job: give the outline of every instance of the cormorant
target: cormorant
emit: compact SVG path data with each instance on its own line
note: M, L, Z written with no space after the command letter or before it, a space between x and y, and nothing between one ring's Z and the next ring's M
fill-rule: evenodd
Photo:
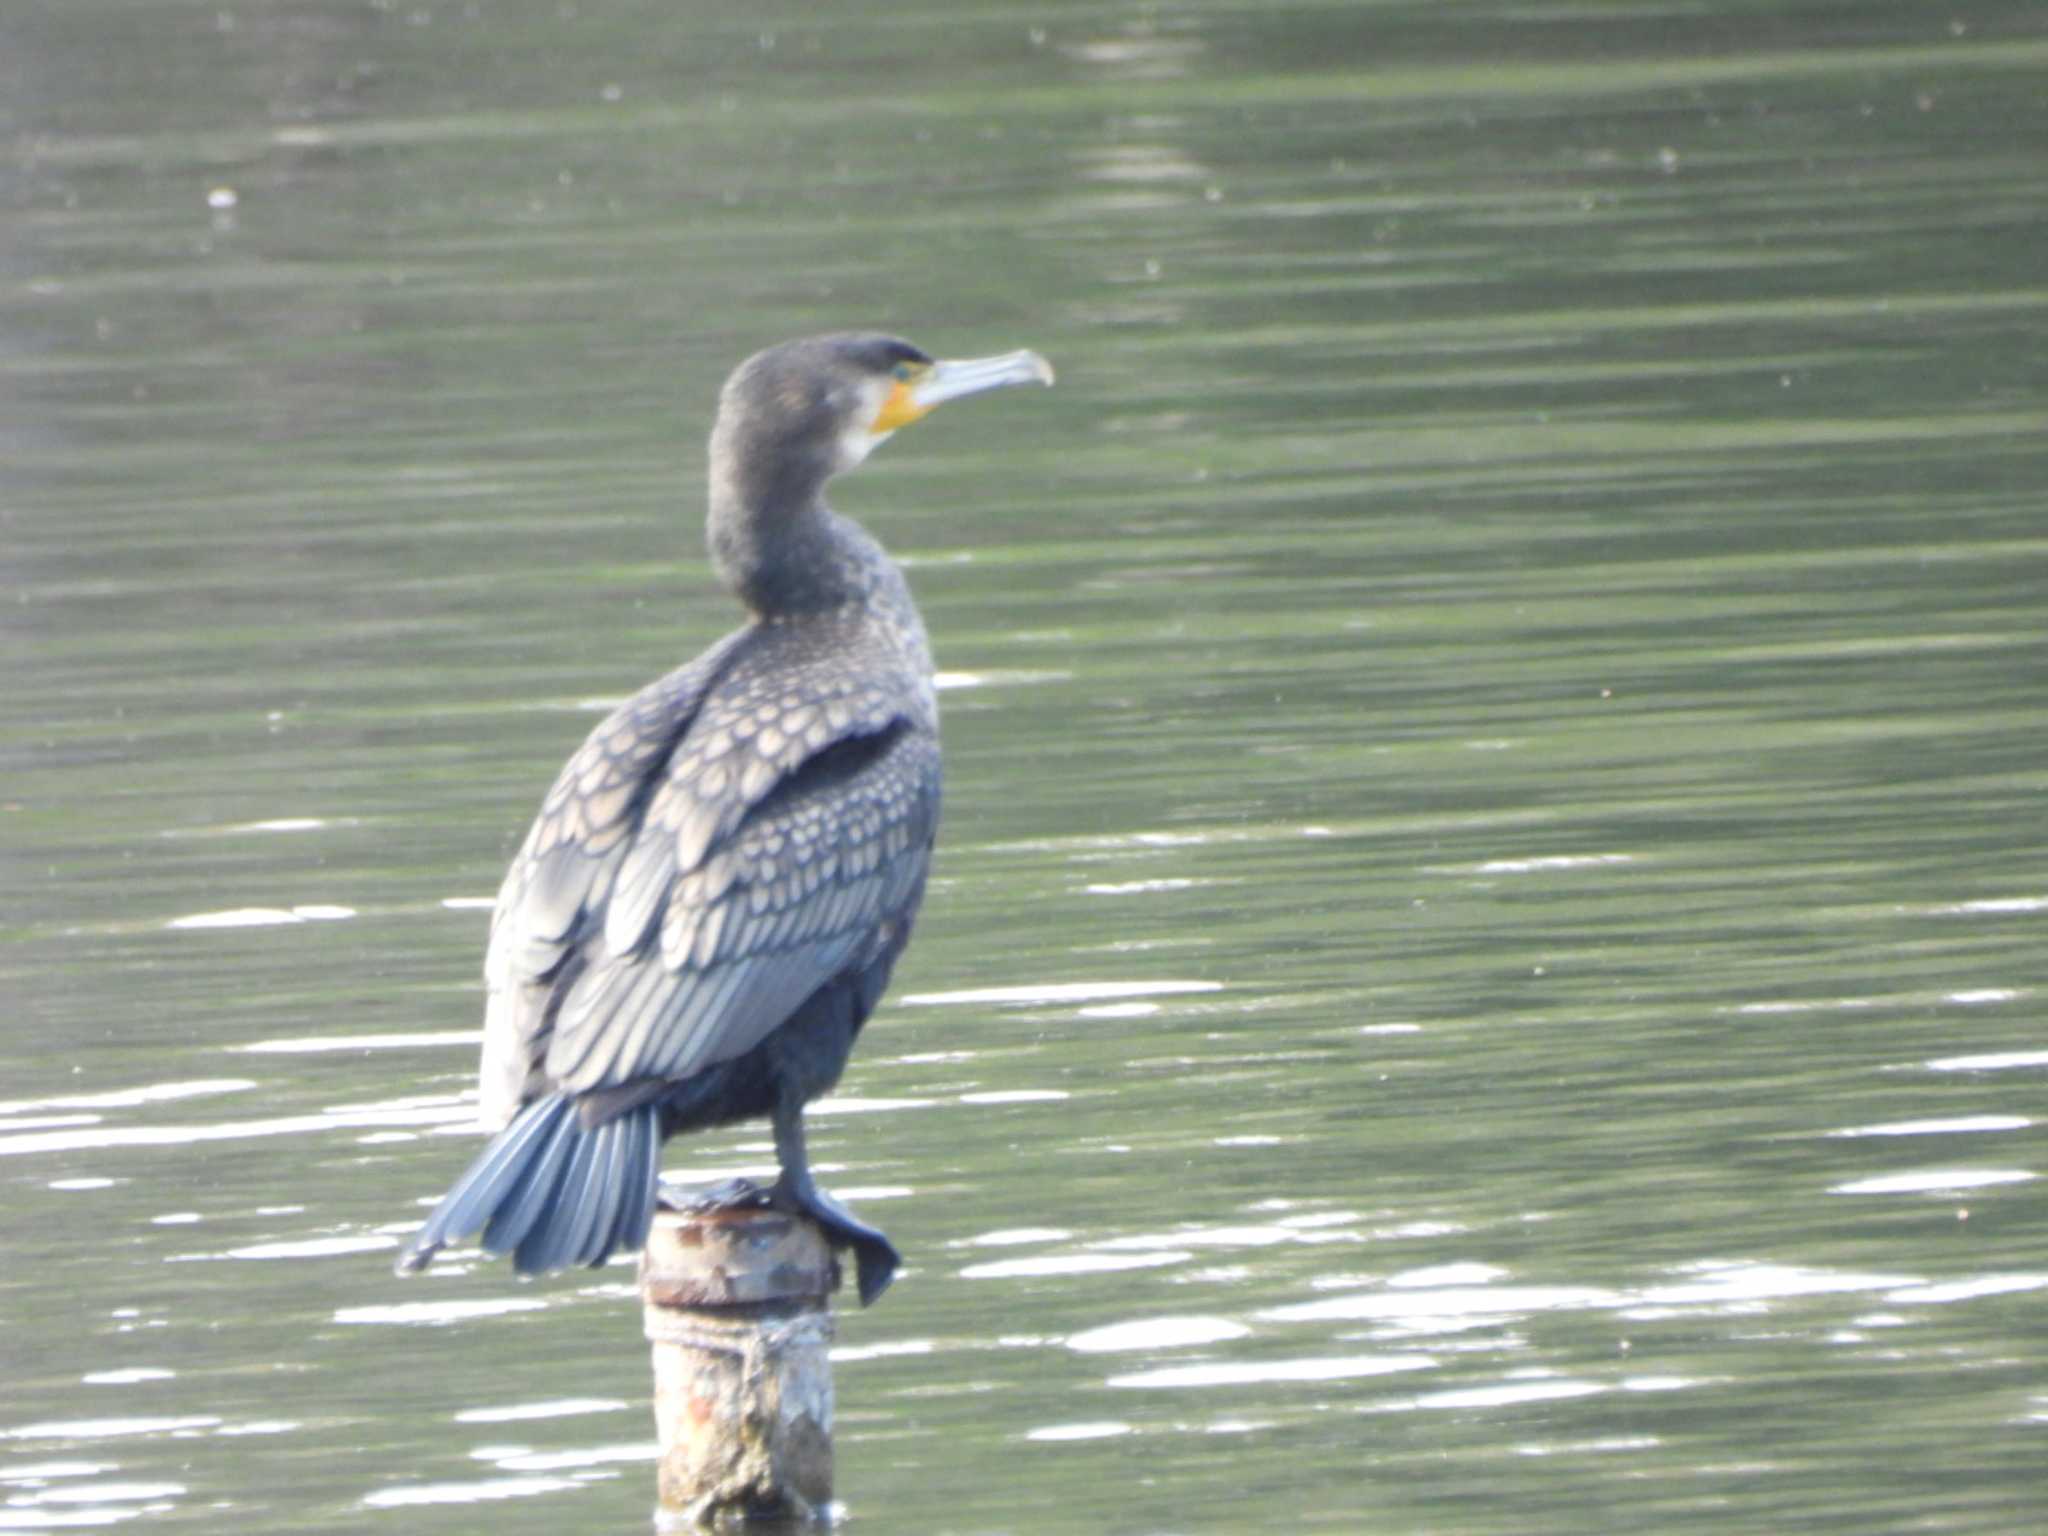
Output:
M709 445L708 544L716 572L750 612L748 623L614 710L564 766L500 888L491 925L480 1093L484 1123L499 1130L399 1256L398 1273L420 1270L445 1243L480 1229L485 1251L510 1254L522 1274L592 1264L643 1244L657 1203L660 1144L670 1135L770 1116L781 1170L769 1201L817 1221L835 1246L854 1250L863 1305L887 1287L899 1259L888 1239L815 1184L806 1161L801 1109L834 1085L907 940L922 896L939 812L941 773L932 664L925 632L902 573L871 535L825 505L824 483L942 402L1001 386L1053 382L1051 367L1033 352L943 362L890 335L838 334L774 346L745 360L725 383Z

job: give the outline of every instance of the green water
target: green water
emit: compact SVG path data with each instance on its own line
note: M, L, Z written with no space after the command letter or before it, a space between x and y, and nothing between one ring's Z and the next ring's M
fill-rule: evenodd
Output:
M891 1231L909 1268L880 1307L840 1317L840 1494L855 1529L923 1533L2020 1531L2036 1525L2048 1460L2041 815L2048 720L2048 23L2032 4L897 4L212 3L16 0L0 18L0 1170L0 1531L133 1522L240 1531L642 1531L653 1498L647 1365L627 1270L525 1285L495 1265L391 1279L391 1252L464 1159L486 899L551 774L601 708L732 624L700 553L702 437L723 371L754 346L814 329L880 324L951 355L1031 345L1060 367L1059 389L966 403L901 436L835 496L907 560L946 672L947 824L920 934L813 1142L833 1184ZM772 1160L760 1130L673 1146L672 1171L709 1175Z

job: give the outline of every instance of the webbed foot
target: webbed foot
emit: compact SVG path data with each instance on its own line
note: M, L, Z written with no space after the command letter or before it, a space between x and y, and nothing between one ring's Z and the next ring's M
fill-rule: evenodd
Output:
M802 1188L785 1174L766 1195L778 1207L804 1216L817 1223L835 1249L851 1249L855 1255L858 1292L862 1306L871 1306L888 1287L901 1261L899 1253L881 1230L860 1220L847 1206L806 1179Z

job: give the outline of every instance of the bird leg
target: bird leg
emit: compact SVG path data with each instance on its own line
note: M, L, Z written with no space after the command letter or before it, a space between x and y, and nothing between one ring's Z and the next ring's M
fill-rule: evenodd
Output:
M774 1140L782 1172L767 1196L772 1204L815 1221L834 1248L851 1248L856 1256L858 1292L863 1306L871 1305L890 1284L901 1257L882 1231L861 1221L844 1204L818 1187L809 1170L802 1120L802 1101L794 1092L779 1091L773 1118Z

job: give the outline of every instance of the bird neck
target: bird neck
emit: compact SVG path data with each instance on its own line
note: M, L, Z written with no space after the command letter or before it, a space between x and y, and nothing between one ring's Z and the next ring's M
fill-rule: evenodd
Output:
M824 502L821 485L809 486L799 500L747 496L740 486L713 478L706 535L715 570L723 582L759 618L780 618L825 611L867 601L896 574L881 546L856 523L832 511Z

